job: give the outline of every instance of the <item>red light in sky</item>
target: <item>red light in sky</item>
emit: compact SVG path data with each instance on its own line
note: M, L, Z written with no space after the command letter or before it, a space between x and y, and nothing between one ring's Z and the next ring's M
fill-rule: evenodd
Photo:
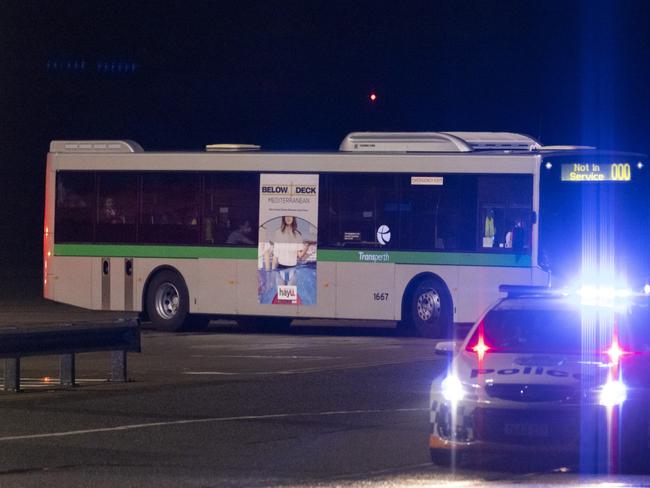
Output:
M375 102L377 100L377 96L375 92L372 92L369 97L369 98L371 102Z

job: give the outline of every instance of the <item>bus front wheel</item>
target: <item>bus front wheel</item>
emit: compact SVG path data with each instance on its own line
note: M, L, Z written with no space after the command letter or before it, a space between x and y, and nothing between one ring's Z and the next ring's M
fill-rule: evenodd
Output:
M417 284L411 295L409 312L410 324L416 334L423 337L438 338L444 337L448 335L450 331L452 321L451 306L451 300L447 291L442 283L435 279L431 278L425 278Z
M146 299L146 310L149 318L155 328L173 331L180 330L183 326L188 315L189 309L189 294L186 286L183 280L178 273L170 270L163 270L154 275L148 287Z

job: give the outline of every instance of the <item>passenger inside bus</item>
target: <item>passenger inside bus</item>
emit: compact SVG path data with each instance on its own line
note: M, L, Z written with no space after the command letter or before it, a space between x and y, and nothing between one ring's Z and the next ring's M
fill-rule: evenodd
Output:
M483 247L493 247L495 239L496 234L495 215L494 210L490 208L487 212L485 219L484 231L483 238Z
M249 237L251 233L252 229L250 222L247 219L239 224L237 228L230 233L226 241L227 244L255 244L255 242Z
M100 220L105 223L117 224L120 223L125 223L125 217L119 214L112 197L106 197L101 213L101 217Z
M505 248L512 248L516 252L520 252L524 247L524 230L522 220L518 218L515 220L515 224L511 226L511 230L506 234L505 241Z

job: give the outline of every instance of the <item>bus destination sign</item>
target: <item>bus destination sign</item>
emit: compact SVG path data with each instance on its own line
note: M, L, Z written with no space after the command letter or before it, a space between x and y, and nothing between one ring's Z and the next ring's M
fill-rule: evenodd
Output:
M631 181L631 165L628 163L599 163L579 162L581 163L561 164L561 181L580 182L598 182L607 181L626 182Z

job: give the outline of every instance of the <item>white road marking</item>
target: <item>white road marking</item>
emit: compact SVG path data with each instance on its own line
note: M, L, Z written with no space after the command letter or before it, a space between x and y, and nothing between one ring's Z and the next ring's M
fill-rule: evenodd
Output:
M316 372L321 370L317 369L309 368L310 369L294 370L266 371L236 372L212 371L200 371L196 372L192 371L186 371L182 374L189 375L199 375L197 376L206 375L204 376L212 375L219 376L217 375L232 376L253 376L284 375L307 373Z
M233 372L229 372L209 371L200 371L196 372L185 372L182 374L191 375L238 375L242 373ZM259 373L250 373L253 374L261 374Z
M324 356L299 356L293 355L283 356L261 355L220 355L219 358L239 358L262 359L297 359L318 360L322 360L343 359L342 357Z
M432 356L425 358L408 358L389 361L366 362L343 364L337 364L309 367L290 370L268 371L233 372L215 371L201 371L197 372L191 371L184 371L183 374L188 375L238 375L245 376L268 375L282 375L303 374L321 372L360 369L392 365L405 364L422 361L429 361L440 357Z
M124 425L120 426L101 428L47 433L10 436L0 437L0 442L58 437L65 437L108 432L113 432L134 430L157 427L209 423L226 422L248 420L262 420L286 418L328 416L370 414L397 413L420 412L429 411L425 408L403 408L401 409L384 409L362 410L336 411L297 413L288 413L261 415L255 415L228 417L221 417L148 423Z

